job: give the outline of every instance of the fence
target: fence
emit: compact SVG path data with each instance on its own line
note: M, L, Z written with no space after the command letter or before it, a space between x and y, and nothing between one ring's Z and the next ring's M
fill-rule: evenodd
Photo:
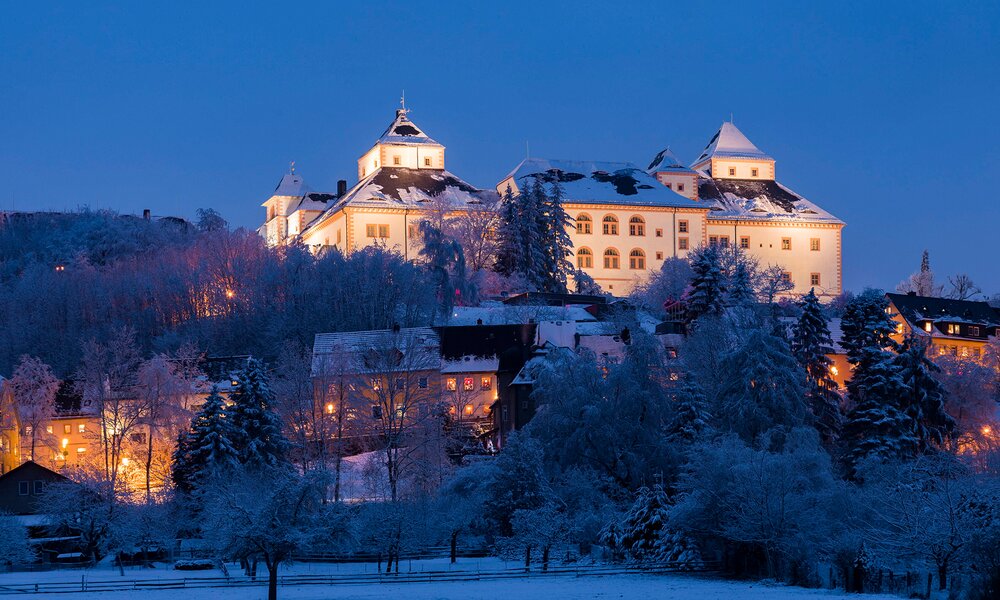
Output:
M278 586L394 584L475 581L484 581L538 577L586 577L631 574L658 574L678 572L706 572L718 570L718 565L714 563L663 563L639 567L629 566L603 566L577 567L550 566L545 572L539 567L511 569L492 571L436 571L389 574L362 573L346 575L301 575L279 576ZM255 578L243 576L140 580L124 580L53 582L16 584L0 586L0 595L13 595L27 593L64 593L165 590L170 589L232 588L267 585L267 573Z

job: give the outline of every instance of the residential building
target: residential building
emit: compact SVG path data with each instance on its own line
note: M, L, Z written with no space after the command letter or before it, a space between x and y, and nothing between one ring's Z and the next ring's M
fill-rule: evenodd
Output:
M1000 327L1000 314L986 302L918 296L914 293L905 294L887 293L893 319L897 322L896 342L901 342L906 336L915 336L924 340L929 344L928 355L932 359L937 356L951 356L967 359L981 360Z

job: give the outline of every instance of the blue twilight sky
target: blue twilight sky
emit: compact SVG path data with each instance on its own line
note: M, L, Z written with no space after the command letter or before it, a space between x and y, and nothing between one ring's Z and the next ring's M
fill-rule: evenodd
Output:
M334 190L336 179L356 180L356 160L389 123L404 88L413 120L447 148L448 169L478 186L493 186L524 156L526 140L535 156L636 162L644 166L665 145L690 162L730 112L746 136L777 159L778 179L844 220L844 283L852 290L868 285L891 287L916 268L925 247L939 276L966 271L990 293L1000 292L996 237L1000 229L1000 3L930 2L829 3L509 2L132 3L115 6L95 2L51 4L0 2L0 208L111 208L120 212L193 215L198 207L216 207L233 225L257 227L264 213L260 207L292 159L313 189Z

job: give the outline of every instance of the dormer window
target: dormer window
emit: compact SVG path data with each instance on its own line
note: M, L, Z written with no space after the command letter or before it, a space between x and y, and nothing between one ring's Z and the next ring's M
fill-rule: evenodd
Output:
M735 176L736 174L736 170L734 167L730 167L728 171L729 172L729 176Z
M980 327L978 326L969 326L968 329L968 335L971 336L978 337L980 334Z
M929 333L932 332L932 328L933 328L932 322L928 321L924 323L924 330Z
M955 335L959 334L960 329L958 325L949 323L947 326L947 333L950 335Z

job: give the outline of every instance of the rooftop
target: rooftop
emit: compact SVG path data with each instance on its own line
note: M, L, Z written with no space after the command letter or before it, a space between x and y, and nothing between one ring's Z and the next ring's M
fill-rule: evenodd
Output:
M394 120L378 139L375 144L430 145L441 145L429 137L414 123L408 117L408 110L404 109L398 109Z
M719 179L703 176L699 178L698 189L699 197L702 201L714 203L709 213L710 219L754 220L777 220L819 222L843 224L838 218L774 180Z
M915 326L921 322L928 321L936 323L966 323L993 326L1000 325L1000 314L985 301L954 300L945 298L929 297L905 294L887 293L888 298L907 322Z
M759 149L731 122L724 122L719 129L711 139L706 147L692 165L694 167L712 158L738 158L764 160L773 160L773 158Z

